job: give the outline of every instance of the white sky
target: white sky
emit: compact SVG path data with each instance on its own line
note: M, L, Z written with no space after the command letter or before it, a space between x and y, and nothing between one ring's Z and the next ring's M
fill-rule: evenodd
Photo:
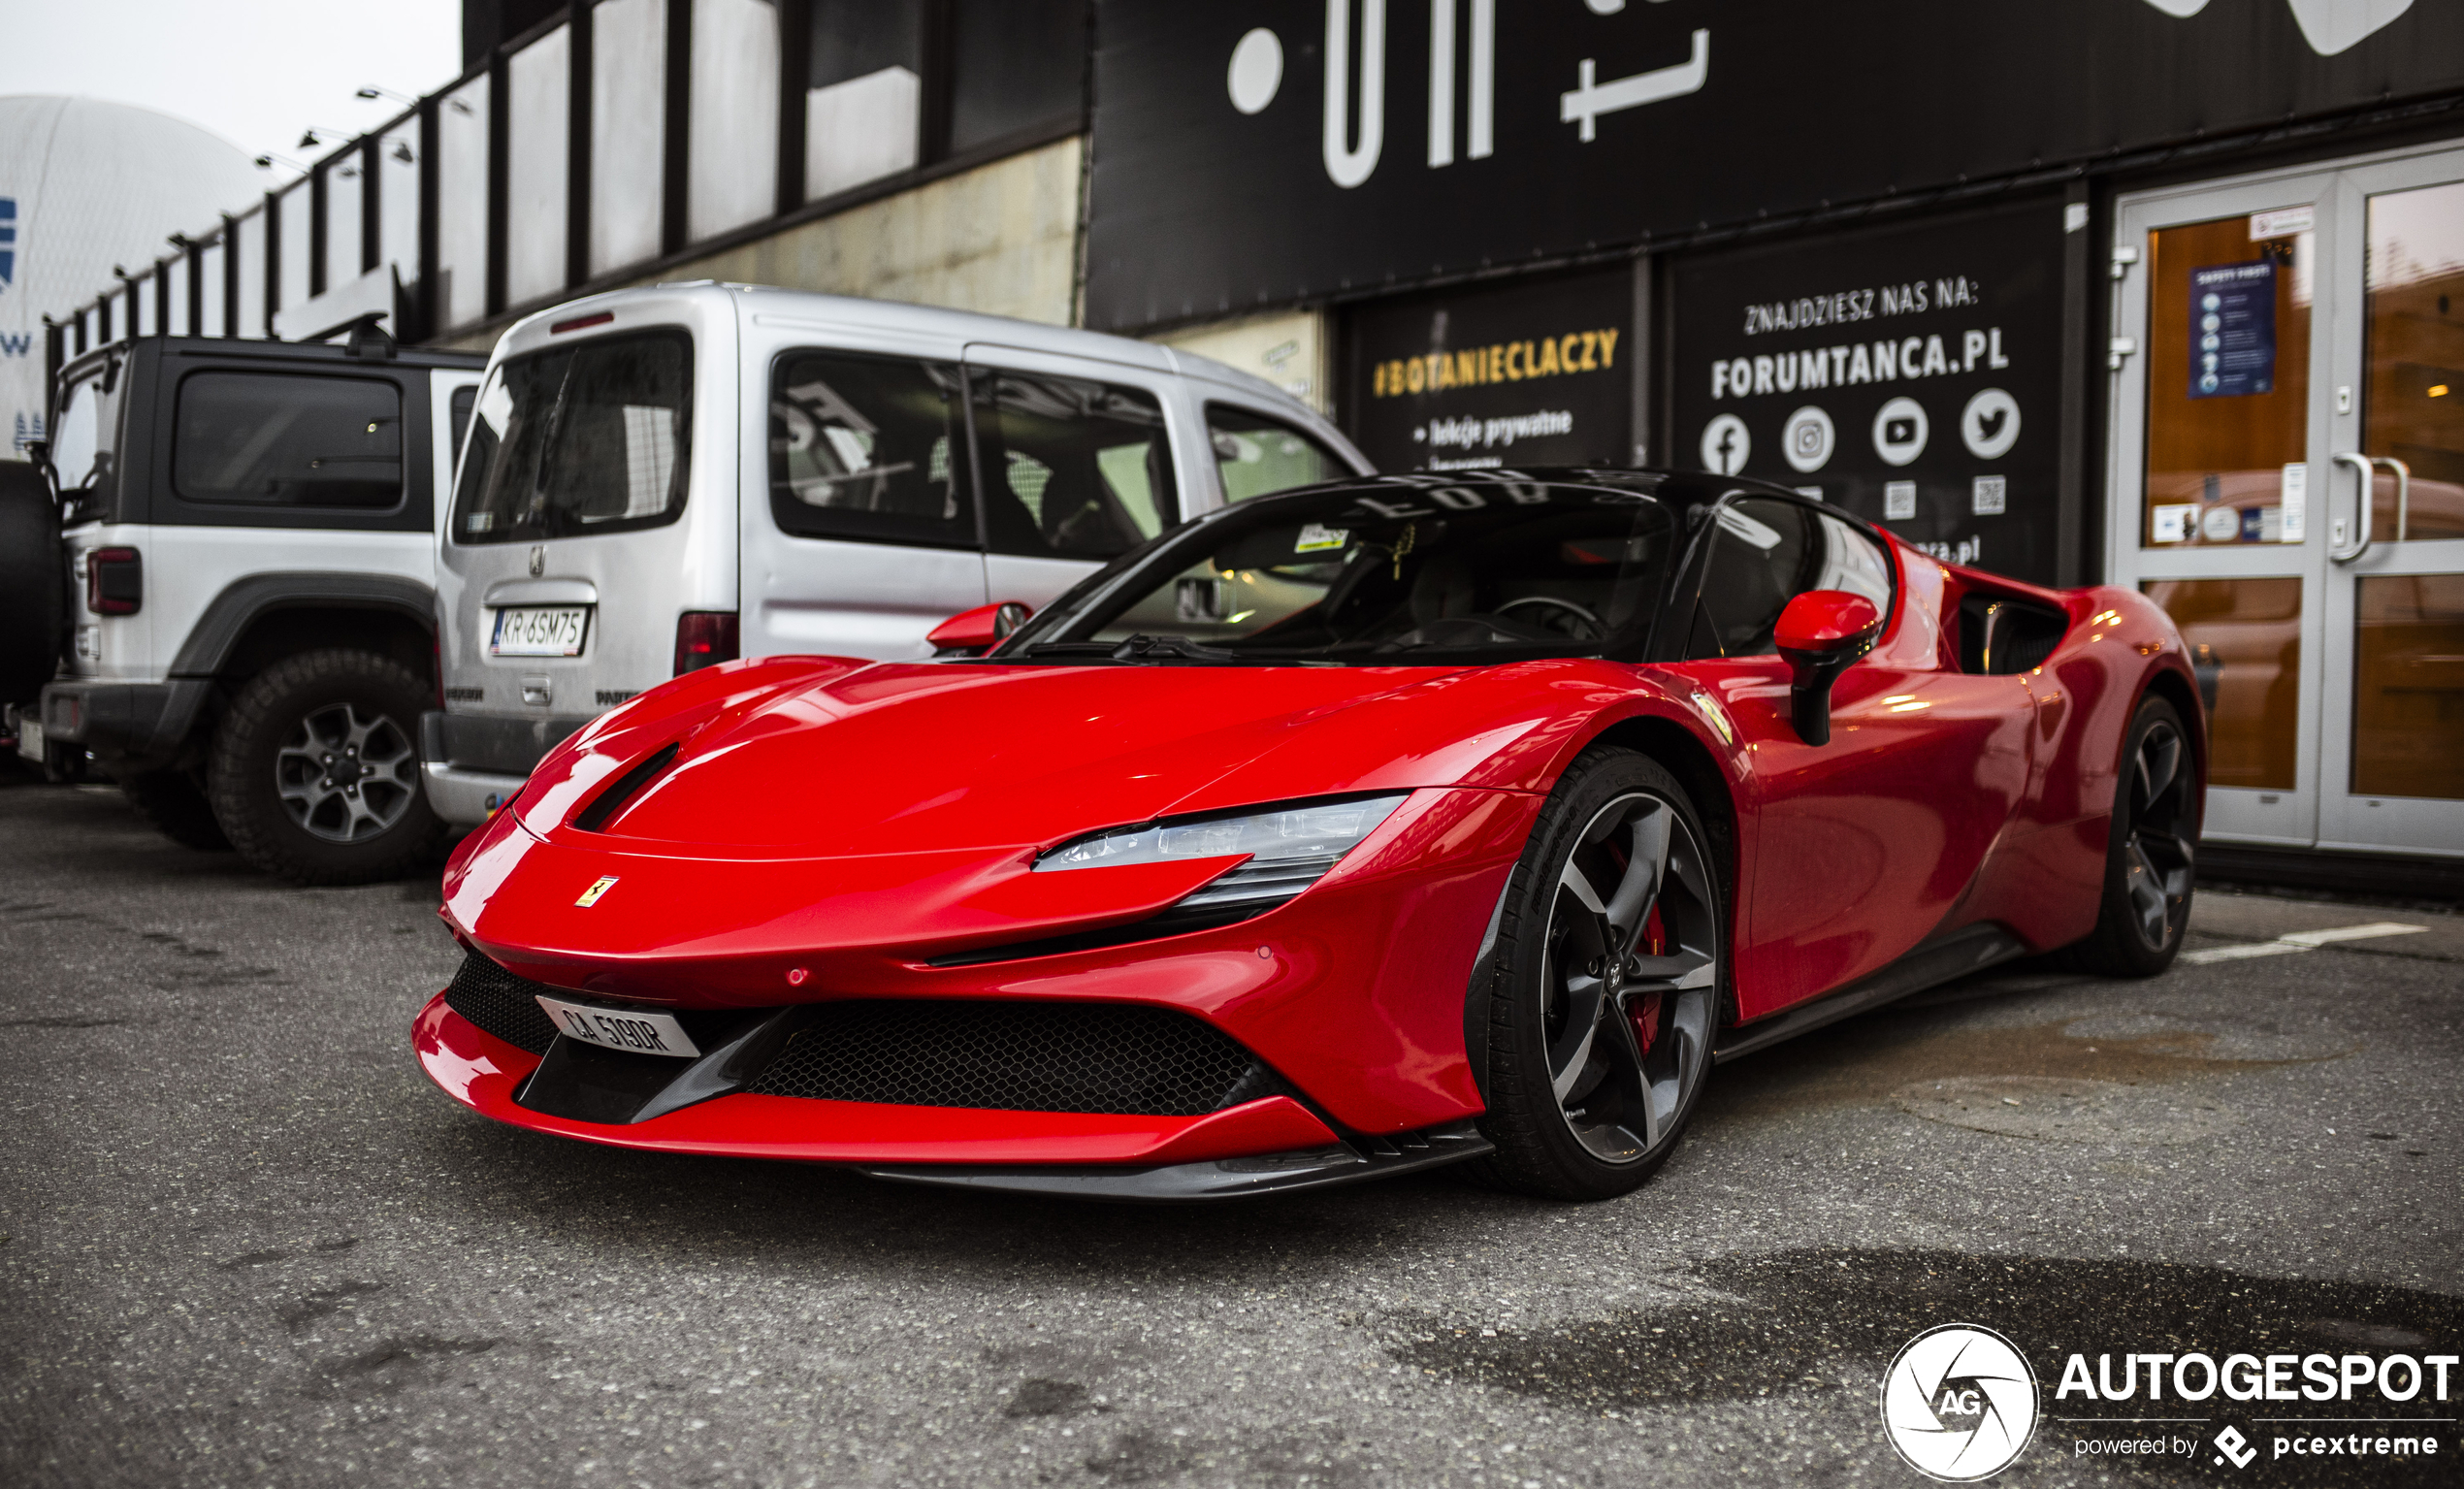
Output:
M369 130L398 113L403 104L355 99L355 89L371 84L414 97L451 80L460 71L460 0L0 0L0 94L78 94L141 106L186 119L228 139L252 156L270 151L301 161L329 152L339 141L304 151L298 145L304 127ZM268 178L287 180L292 173L276 170Z

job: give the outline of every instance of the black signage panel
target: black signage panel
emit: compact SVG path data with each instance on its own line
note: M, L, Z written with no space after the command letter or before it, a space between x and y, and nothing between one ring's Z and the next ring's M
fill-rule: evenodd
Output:
M1099 329L1136 328L1414 282L2009 173L2464 87L2464 4L2284 0L1904 0L1866 6L1829 0L1556 0L1532 6L1451 0L1099 0L1086 315Z
M1345 324L1347 434L1381 470L1629 463L1633 460L1634 360L1642 354L1634 338L1636 276L1631 266L1613 271L1365 304L1350 311Z
M1983 213L1683 261L1670 266L1670 463L1796 486L1876 523L1941 558L2049 585L2056 581L2063 204L2043 200Z

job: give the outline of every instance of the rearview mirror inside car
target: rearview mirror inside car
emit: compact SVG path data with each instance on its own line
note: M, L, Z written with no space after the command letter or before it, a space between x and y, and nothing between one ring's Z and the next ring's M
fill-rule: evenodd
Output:
M1846 591L1819 590L1799 593L1785 605L1774 631L1778 653L1791 666L1791 722L1799 738L1809 745L1822 746L1830 739L1830 696L1837 677L1873 647L1881 629L1882 615L1868 599Z

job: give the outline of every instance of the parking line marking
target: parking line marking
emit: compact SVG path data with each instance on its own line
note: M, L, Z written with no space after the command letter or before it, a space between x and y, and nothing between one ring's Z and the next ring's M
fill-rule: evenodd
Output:
M2229 945L2182 954L2181 959L2197 965L2306 952L2333 943L2393 936L2426 931L2428 926L2400 923L2373 923L2364 924L2290 933L2267 942Z

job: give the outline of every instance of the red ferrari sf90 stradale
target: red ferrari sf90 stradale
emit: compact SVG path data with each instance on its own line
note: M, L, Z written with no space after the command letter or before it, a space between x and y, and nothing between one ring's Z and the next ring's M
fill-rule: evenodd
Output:
M943 658L902 664L782 656L692 672L606 715L564 744L450 864L443 914L469 955L414 1026L418 1058L445 1091L481 1114L535 1130L632 1148L824 1161L904 1181L1122 1199L1198 1199L1288 1190L1461 1161L1486 1181L1570 1199L1628 1192L1670 1154L1716 1063L2004 958L2067 947L2090 968L2146 976L2170 962L2184 931L2204 779L2204 720L2176 631L2147 599L2122 589L2042 590L1939 562L1817 501L1738 479L1575 469L1367 479L1244 502L1183 525L1094 575L1005 637L989 606L942 628Z

